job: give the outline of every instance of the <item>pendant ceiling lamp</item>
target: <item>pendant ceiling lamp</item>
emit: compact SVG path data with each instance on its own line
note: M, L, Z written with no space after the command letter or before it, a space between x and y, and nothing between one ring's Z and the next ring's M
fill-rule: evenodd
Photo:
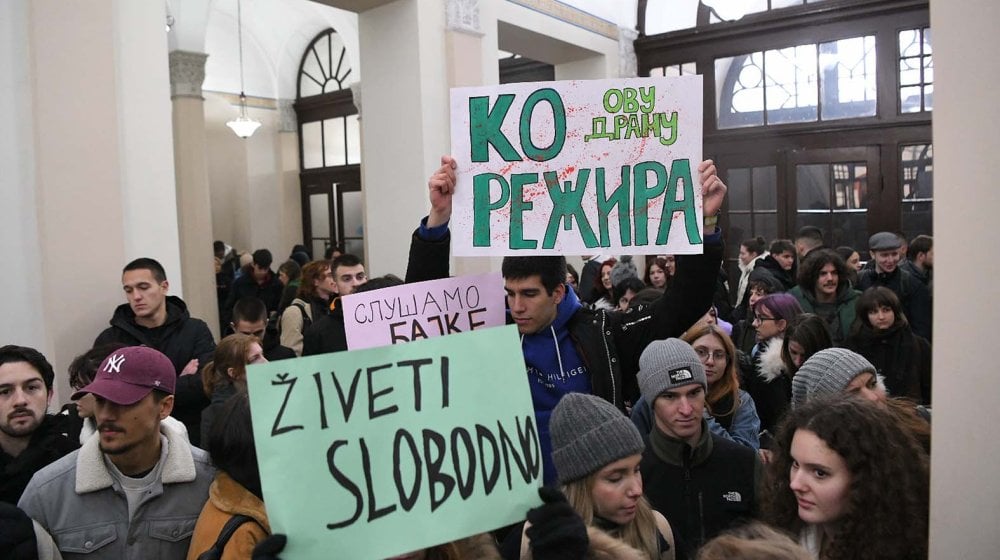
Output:
M237 0L237 14L239 46L240 84L241 88L240 99L240 112L239 117L226 123L228 127L232 129L235 134L241 138L248 138L261 126L260 122L248 117L246 98L244 91L243 41L242 36L241 1Z

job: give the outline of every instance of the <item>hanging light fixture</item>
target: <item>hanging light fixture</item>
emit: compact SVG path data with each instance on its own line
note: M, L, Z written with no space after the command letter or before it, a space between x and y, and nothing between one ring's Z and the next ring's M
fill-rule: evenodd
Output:
M241 138L249 138L261 124L260 122L248 117L246 98L244 91L243 43L242 38L241 5L240 0L237 0L237 12L239 47L239 57L241 89L240 98L240 112L239 117L226 123L228 127L232 129L235 134Z

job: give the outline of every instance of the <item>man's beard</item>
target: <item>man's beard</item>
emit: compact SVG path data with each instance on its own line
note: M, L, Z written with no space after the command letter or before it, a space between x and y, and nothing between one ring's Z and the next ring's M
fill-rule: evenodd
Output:
M5 423L0 423L0 431L12 438L19 438L30 437L39 427L41 423L41 419L36 416L31 411L31 417L32 421L25 425L16 428L11 425L10 419Z
M135 448L138 444L138 442L131 442L133 443L126 444L118 448L110 449L106 448L103 443L99 443L99 447L102 453L109 455L121 455L126 453L130 451Z

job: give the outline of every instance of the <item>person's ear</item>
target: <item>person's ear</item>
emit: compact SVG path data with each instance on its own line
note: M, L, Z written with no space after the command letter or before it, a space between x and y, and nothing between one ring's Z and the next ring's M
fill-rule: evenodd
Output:
M166 395L160 403L159 420L161 421L165 419L172 412L174 405L174 395Z
M566 294L566 288L565 283L560 283L553 291L554 300L556 304L561 303Z
M160 284L164 292L167 292L169 289L169 281L165 280Z

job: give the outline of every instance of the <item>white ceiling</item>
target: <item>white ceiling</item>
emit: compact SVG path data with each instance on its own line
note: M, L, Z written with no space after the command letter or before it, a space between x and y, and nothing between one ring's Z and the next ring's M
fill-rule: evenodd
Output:
M245 81L245 90L248 96L290 99L295 98L295 78L302 54L309 42L322 30L332 27L340 33L347 48L354 74L360 79L361 71L358 56L358 19L355 12L386 3L392 0L242 0ZM204 86L207 91L239 92L240 87L236 14L237 0L164 0L169 14L176 20L168 36L171 48L208 53ZM568 4L620 26L635 28L636 0L563 0ZM480 0L502 2L509 0Z

